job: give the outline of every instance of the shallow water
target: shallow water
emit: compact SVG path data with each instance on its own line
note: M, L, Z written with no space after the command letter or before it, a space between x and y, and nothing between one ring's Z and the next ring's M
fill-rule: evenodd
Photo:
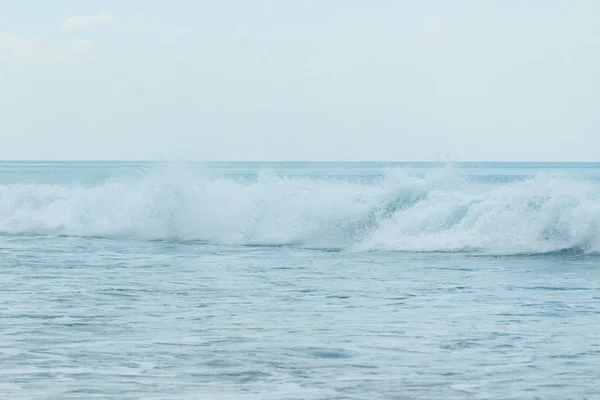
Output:
M157 171L155 166L123 165L110 170L94 163L93 172L73 165L65 176L53 165L25 171L11 163L11 181L0 186L0 308L0 397L10 399L527 399L597 398L600 394L600 285L595 224L599 220L594 166L583 166L581 177L543 177L529 168L509 166L464 167L441 171L428 165L409 172L384 171L384 166L352 166L354 173L333 173L331 166L309 167L258 173L258 166L237 165L202 170L202 179L178 168ZM484 211L462 211L450 221L430 223L443 206L446 214L482 203ZM390 195L409 188L420 195L389 209ZM521 218L534 227L518 236L509 226ZM522 205L540 197L547 199L531 208ZM515 176L499 183L485 176ZM579 225L564 222L575 215L582 219ZM462 179L477 174L479 181Z

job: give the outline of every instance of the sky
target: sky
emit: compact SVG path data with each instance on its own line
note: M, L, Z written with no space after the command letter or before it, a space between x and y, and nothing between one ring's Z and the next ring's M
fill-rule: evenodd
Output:
M102 0L85 2L78 0L0 0L0 160L303 160L600 161L600 2L596 0L418 0L252 0Z

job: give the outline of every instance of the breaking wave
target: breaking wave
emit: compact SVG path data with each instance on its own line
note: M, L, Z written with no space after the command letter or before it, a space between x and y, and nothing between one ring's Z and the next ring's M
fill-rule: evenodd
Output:
M0 185L0 232L6 234L60 235L122 239L161 240L193 240L232 245L298 245L314 247L334 247L362 251L417 251L422 252L463 251L487 254L595 253L600 251L600 186L596 183L555 176L539 175L519 182L483 183L461 178L451 167L418 177L402 169L389 169L381 179L361 183L329 179L279 177L270 170L262 170L256 179L248 181L211 177L180 169L155 170L137 177L112 179L95 186L24 184Z

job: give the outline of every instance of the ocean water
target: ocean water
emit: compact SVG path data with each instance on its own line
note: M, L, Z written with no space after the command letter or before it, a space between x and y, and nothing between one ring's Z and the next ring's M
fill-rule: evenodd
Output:
M248 399L600 399L600 164L473 163L449 165L430 163L253 163L175 164L98 162L4 162L0 164L0 399Z

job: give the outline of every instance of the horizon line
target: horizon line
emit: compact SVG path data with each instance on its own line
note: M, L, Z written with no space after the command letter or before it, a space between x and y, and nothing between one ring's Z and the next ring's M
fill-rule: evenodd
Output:
M600 164L600 160L596 161L587 160L585 161L563 160L547 160L543 161L539 160L462 160L464 161L442 160L261 160L257 159L249 160L236 160L232 159L210 160L179 160L175 159L167 160L137 159L0 159L0 162L14 163L23 162L137 162L160 163L194 162L201 163L221 163L225 162L252 163L262 162L267 163L425 163L448 164L475 163L534 163L571 164L575 163L582 164Z
M107 163L112 162L135 163L179 163L183 162L188 163L419 163L442 164L454 164L477 163L482 164L486 163L490 164L495 163L515 164L519 163L524 164L600 164L600 160L596 161L554 161L548 160L544 161L528 160L469 160L465 161L437 160L258 160L230 160L226 159L218 160L174 160L130 159L0 159L0 163L38 163L42 162L49 163L69 163L88 162Z

